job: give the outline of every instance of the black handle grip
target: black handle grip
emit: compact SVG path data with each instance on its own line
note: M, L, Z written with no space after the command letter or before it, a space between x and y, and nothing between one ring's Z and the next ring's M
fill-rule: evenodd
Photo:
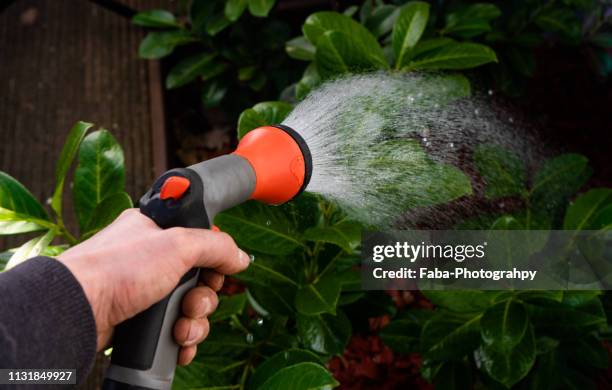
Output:
M200 269L193 269L186 273L171 294L141 313L122 323L116 328L113 340L113 350L111 358L111 365L107 373L103 388L107 390L114 389L167 389L171 387L178 356L179 347L174 341L172 332L175 320L179 317L182 297L186 292L197 284ZM156 222L162 228L178 227L209 228L210 224L204 204L202 179L191 169L176 169L168 172L160 177L153 186L140 200L140 211ZM161 199L160 193L165 181L174 175L189 179L189 189L178 199Z

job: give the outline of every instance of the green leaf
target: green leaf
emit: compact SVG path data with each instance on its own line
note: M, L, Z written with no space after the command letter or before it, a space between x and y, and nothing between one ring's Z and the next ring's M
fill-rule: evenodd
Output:
M302 28L304 35L314 46L319 47L319 40L326 32L333 31L345 34L346 36L350 37L349 43L360 47L359 52L365 52L366 57L370 57L367 62L377 64L381 67L388 67L385 55L377 40L368 29L348 16L335 12L324 11L312 14L307 18Z
M456 312L479 312L485 310L495 303L496 298L501 294L496 291L470 290L447 291L437 290L432 290L430 291L423 291L423 294L435 305Z
M276 0L248 0L249 11L253 16L260 17L267 17L270 11L276 3Z
M370 51L362 43L355 40L355 38L344 33L333 31L327 31L318 39L315 61L319 74L324 78L329 78L340 74L354 72L360 72L375 69L388 67L386 60L381 60L377 57L370 55Z
M342 353L348 342L352 332L351 323L342 311L338 310L336 315L326 314L312 316L308 316L300 314L297 315L297 322L298 334L303 344L308 348L316 352L323 354L336 355Z
M529 321L525 307L522 304L511 299L509 299L490 308L486 311L481 319L481 336L486 345L496 348L503 351L509 351L521 342L529 325Z
M94 124L79 121L73 126L65 142L58 161L57 164L55 174L55 188L51 203L51 207L58 216L62 217L62 198L65 179L67 173L86 133Z
M294 227L284 214L279 210L254 201L250 201L217 215L215 222L221 230L228 233L234 237L240 247L271 255L288 255L298 248L305 245L295 236Z
M445 46L451 45L456 43L456 41L452 39L448 38L432 38L428 39L424 39L419 41L416 45L411 52L411 57L421 57L436 51Z
M248 0L228 0L225 5L224 12L226 18L232 22L237 21L243 13L247 6Z
M87 135L80 146L77 166L74 174L73 197L75 210L81 230L85 229L96 207L106 198L113 194L124 191L125 181L125 172L123 151L114 137L106 130L102 129Z
M300 60L310 61L314 59L315 55L315 47L308 41L303 36L299 36L285 43L285 47L286 53L292 58Z
M242 138L247 133L257 127L281 123L293 108L291 104L280 101L270 101L268 102L262 102L257 104L250 109L243 111L240 116L238 122L238 139Z
M425 358L441 360L459 358L464 356L472 351L478 346L480 337L479 332L479 322L482 314L462 315L440 311L438 314L425 323L421 335L421 349Z
M491 62L497 62L497 58L494 51L487 46L474 43L456 43L442 46L438 49L415 57L401 69L408 70L460 69L466 69L476 67Z
M403 6L396 22L393 28L392 37L392 44L396 60L396 69L400 69L405 66L410 58L410 53L420 39L426 27L429 16L429 4L423 2L415 1L410 2Z
M176 371L172 385L172 390L178 390L193 389L222 390L227 389L227 385L231 383L232 377L231 366L235 361L225 358L217 358L214 360L226 361L225 367L219 364L214 364L207 355L203 361L196 360L187 366L177 366Z
M566 203L568 197L575 193L586 181L591 173L587 158L578 154L565 154L546 161L537 173L535 177L531 191L531 204L534 210L547 211L552 211Z
M524 194L526 176L524 163L518 156L500 147L493 145L479 145L474 154L474 160L476 167L486 182L485 196L490 199L508 196Z
M210 322L215 322L223 320L228 318L234 315L238 315L242 313L246 303L247 298L245 293L240 293L229 296L225 295L221 295L219 298L219 304L217 308L209 318Z
M306 230L303 237L306 240L316 242L323 242L335 244L347 252L351 253L360 243L361 239L362 227L360 223L353 221L344 220L336 224L323 227L313 227Z
M387 4L378 7L366 18L363 24L377 37L380 38L391 31L402 9L394 5Z
M9 269L19 264L28 259L38 256L51 242L57 233L56 229L50 229L47 233L41 236L32 239L27 242L17 249L13 254L6 265L6 269Z
M265 287L273 283L287 285L297 288L299 285L295 280L297 279L294 265L287 261L287 257L275 257L267 255L258 254L253 256L253 261L249 267L244 271L234 276L249 285L258 285Z
M446 26L443 30L443 33L455 35L461 38L468 39L492 30L489 21L500 16L501 12L497 6L487 3L476 3L463 8L456 12L449 13L446 18Z
M218 33L222 31L229 26L232 22L227 18L226 18L224 13L219 13L210 17L206 24L206 31L208 35L213 36L217 35Z
M298 390L325 390L332 389L340 384L334 378L332 374L319 364L308 362L303 362L282 369L267 380L258 389L275 390L283 390L287 389Z
M479 355L485 372L494 379L507 387L511 387L526 376L534 365L536 353L533 328L529 323L523 336L518 345L509 350L501 350L496 348L492 345L485 345L479 351Z
M182 86L192 81L202 75L206 75L208 70L212 69L216 65L213 61L217 54L203 53L197 55L185 58L180 62L172 67L166 79L166 88L171 89Z
M302 286L297 293L295 303L295 307L298 312L305 315L315 315L325 313L335 314L341 289L341 281L334 275L328 275L315 283Z
M574 306L562 303L558 303L553 301L549 302L545 305L527 305L530 318L539 334L547 334L553 337L576 337L577 335L584 334L603 328L606 324L606 315L599 297Z
M83 230L82 239L87 238L91 236L111 223L125 210L133 207L132 201L129 195L123 191L111 194L104 198L101 202L97 204Z
M206 84L202 92L202 101L205 107L210 108L219 105L222 100L225 96L227 92L227 86L223 83L218 80L214 80Z
M144 38L139 47L139 56L148 59L156 59L164 57L170 54L178 46L187 44L197 40L190 32L181 30L173 31L151 32Z
M306 97L310 91L321 83L321 78L319 74L315 63L313 62L307 66L301 79L296 85L296 99L300 100Z
M292 286L282 285L263 286L261 285L249 285L247 292L247 297L252 308L263 317L267 317L271 315L288 316L294 316L295 312L294 305L296 288Z
M418 351L418 347L420 339L420 335L422 326L418 322L413 319L400 319L398 320L394 320L380 331L380 336L383 342L394 351L400 353L409 353Z
M182 27L176 20L175 16L170 12L165 10L155 9L152 10L141 12L135 15L132 19L132 21L134 24L146 27L159 28L163 28Z
M564 222L564 230L586 230L593 227L592 223L597 213L604 208L612 205L612 189L602 189L593 189L578 197L573 204L569 206L566 212Z
M0 171L0 235L24 233L29 232L43 230L54 226L42 206L26 188L15 179L4 172Z
M299 349L290 349L279 352L268 358L259 365L250 379L248 389L259 389L263 383L276 374L282 369L300 363L306 362L317 363L321 362L317 355L307 350Z

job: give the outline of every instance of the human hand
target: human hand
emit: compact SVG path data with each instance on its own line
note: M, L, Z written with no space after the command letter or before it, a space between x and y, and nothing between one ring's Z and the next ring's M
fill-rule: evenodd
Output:
M206 268L201 272L201 283L186 294L182 303L183 316L176 321L173 332L175 339L181 346L178 363L182 365L188 364L194 358L198 344L208 335L209 327L207 318L216 308L218 301L216 293L223 285L224 275L236 273L246 269L249 263L249 256L237 247L232 238L225 233L202 229L174 228L163 230L136 209L125 211L110 225L89 239L69 249L56 258L69 268L83 288L94 313L97 331L97 349L101 350L109 343L115 326L158 302L172 291L184 274L194 267Z

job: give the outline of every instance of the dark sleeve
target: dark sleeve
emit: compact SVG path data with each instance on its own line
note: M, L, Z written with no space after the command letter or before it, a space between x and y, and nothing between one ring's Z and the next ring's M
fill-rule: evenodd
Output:
M78 382L82 382L90 370L95 359L96 347L96 332L95 321L91 307L80 284L66 266L52 258L38 257L27 261L8 271L0 273L0 368L53 368L76 369Z

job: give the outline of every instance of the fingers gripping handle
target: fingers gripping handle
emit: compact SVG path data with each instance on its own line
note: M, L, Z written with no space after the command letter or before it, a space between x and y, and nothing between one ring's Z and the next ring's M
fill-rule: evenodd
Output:
M210 228L215 214L247 200L254 189L255 179L252 169L247 161L238 156L223 156L185 169L177 169L169 171L158 179L153 186L140 200L140 210L163 228L179 227L200 228ZM111 364L106 374L104 389L156 389L163 390L171 388L178 357L179 347L173 339L173 327L180 314L182 299L185 293L196 285L199 277L199 269L191 269L181 280L171 294L145 311L119 325L115 331Z

